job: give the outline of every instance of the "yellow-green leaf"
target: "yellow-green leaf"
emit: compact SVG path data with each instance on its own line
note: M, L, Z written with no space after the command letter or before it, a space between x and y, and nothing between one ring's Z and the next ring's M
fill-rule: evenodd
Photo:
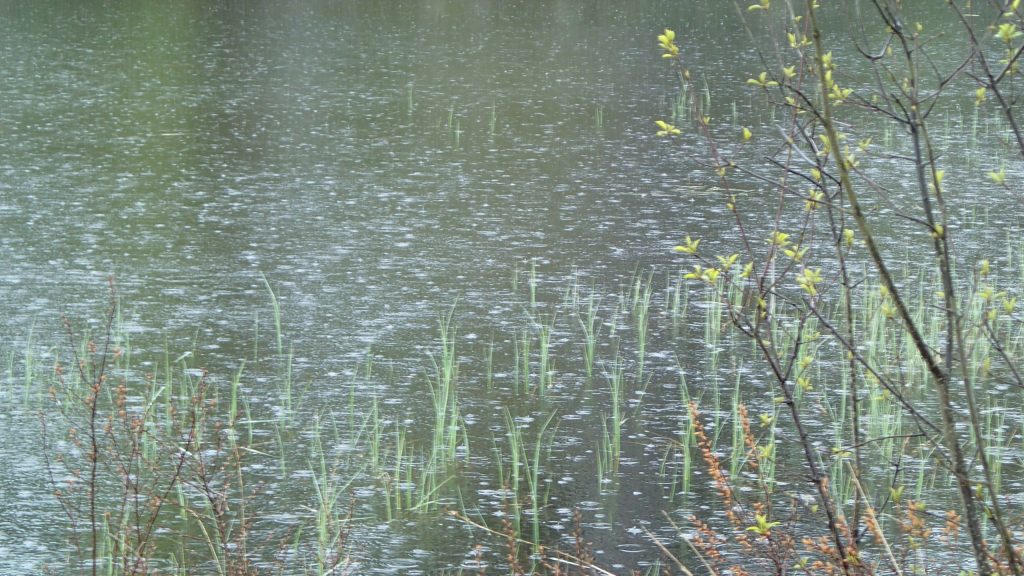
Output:
M699 245L701 241L699 238L695 240L688 235L687 235L682 245L674 246L674 251L689 254L696 254Z
M1016 24L1012 23L1004 23L999 25L996 36L1006 44L1010 44L1012 40L1020 36L1021 32L1017 28Z
M721 270L725 271L731 268L737 262L739 254L733 254L727 257L717 256L717 258L721 265Z

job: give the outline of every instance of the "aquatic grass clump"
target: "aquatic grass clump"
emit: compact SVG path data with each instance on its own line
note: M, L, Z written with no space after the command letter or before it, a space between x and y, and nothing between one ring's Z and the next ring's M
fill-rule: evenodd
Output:
M460 415L457 386L459 365L455 347L456 330L453 322L454 306L447 314L440 317L439 325L440 348L438 357L431 357L434 367L434 378L430 379L434 421L432 446L430 460L433 466L443 467L448 463L454 461L459 443Z
M392 458L393 462L391 473L385 471L378 474L384 493L385 519L389 522L400 516L402 511L412 507L411 498L404 498L401 484L403 477L403 472L407 466L405 460L407 453L406 431L404 427L395 427Z
M677 328L685 319L686 312L689 308L689 298L690 292L684 279L682 274L670 275L667 285L667 297L668 307L667 311L673 322L673 326Z
M523 395L528 394L531 388L531 358L532 338L530 328L525 328L519 331L518 336L514 341L515 347L515 360L514 365L515 381L515 390Z
M527 483L530 508L529 507L532 542L534 542L534 552L539 554L541 541L540 528L543 516L541 511L547 506L549 484L541 485L541 475L544 470L543 466L547 460L550 453L553 439L557 432L557 427L551 428L551 423L555 416L553 411L540 425L535 432L535 436L531 453L524 453L525 472ZM526 447L521 441L519 446Z
M604 376L608 384L608 399L607 403L610 413L602 412L601 421L602 433L598 438L597 460L598 468L598 477L601 482L613 481L618 472L621 460L623 427L626 422L623 410L625 401L625 381L624 366L617 356L606 368Z
M28 335L21 357L22 368L23 372L22 383L22 404L27 408L36 405L41 396L40 387L36 384L38 367L36 346L34 344L34 337L35 328L34 324L29 329ZM14 383L13 370L13 366L14 362L12 353L8 363L10 376L9 381Z
M688 411L684 411L680 417L678 439L672 438L667 439L669 447L666 451L659 472L663 477L670 474L669 483L669 501L672 502L677 494L687 496L691 494L691 484L693 476L693 450L696 440L694 432L694 424ZM680 381L679 385L681 406L689 406L692 400L686 380L684 371L680 368L679 373ZM678 454L681 464L677 473L668 470L668 464L674 454Z
M544 397L552 383L554 374L553 361L551 357L551 340L557 316L556 314L552 314L548 322L538 322L538 338L539 352L537 386L536 392L538 396Z
M528 394L543 398L547 395L548 389L553 385L556 372L552 352L553 338L556 332L557 312L547 317L527 315L526 325L517 331L517 335L513 342L514 350L513 373L514 391L518 394L526 395ZM493 365L489 365L488 371L493 370ZM532 353L536 349L536 357Z
M587 301L585 313L577 315L577 319L580 326L583 338L582 346L585 370L588 379L592 378L596 357L597 346L601 331L601 322L597 314L599 306L599 302L592 290L587 299Z
M651 301L654 288L652 275L648 275L644 282L639 276L635 280L633 289L632 310L635 322L635 330L637 341L637 380L643 382L649 324Z

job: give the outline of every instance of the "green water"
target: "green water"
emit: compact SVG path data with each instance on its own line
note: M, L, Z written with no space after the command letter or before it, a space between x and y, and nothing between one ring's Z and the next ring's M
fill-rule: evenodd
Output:
M277 423L258 432L256 446L270 457L249 462L252 484L260 486L256 527L272 535L310 514L314 461L325 453L339 483L352 482L339 503L359 520L350 536L358 573L423 573L473 564L471 551L485 536L441 514L444 504L493 523L508 506L493 454L509 459L506 412L519 424L530 451L543 423L554 413L539 478L546 496L538 531L544 542L568 544L576 507L599 562L620 570L649 567L658 557L638 527L674 538L660 511L681 519L702 507L708 478L698 476L688 494L664 468L685 418L680 377L710 406L718 388L730 392L738 379L755 394L768 377L709 351L703 316L672 313L678 269L690 266L670 251L685 233L700 234L709 250L735 239L710 173L686 159L692 142L673 149L655 140L653 119L669 117L677 91L653 39L667 25L685 37L685 60L706 73L713 115L722 132L771 124L758 94L743 83L760 69L731 5L710 0L627 2L462 2L431 0L419 2L41 2L0 4L3 104L0 108L0 332L10 369L0 396L0 455L16 464L0 471L0 564L6 573L29 573L67 553L34 434L39 393L22 389L26 367L45 373L64 343L59 315L82 319L102 316L108 277L115 277L138 371L210 369L213 385L224 392L244 359L242 385L254 420ZM458 367L457 458L427 513L407 512L389 520L384 500L389 485L344 444L376 404L388 450L402 433L417 450L432 444L434 362L443 356L437 317L453 309L453 361ZM963 221L992 224L978 244L999 242L1015 220L1011 199L990 199L994 213L966 210ZM618 409L624 426L617 472L600 467L602 427ZM588 379L579 327L590 301L598 311L595 367ZM947 146L956 150L970 123L969 95L963 109L950 108ZM827 24L838 34L859 34L841 24L861 3L850 2ZM283 337L278 351L268 283L279 303ZM651 291L650 317L637 310L637 296ZM649 335L640 358L636 336L641 317ZM625 385L616 410L609 398L616 377ZM310 439L317 422L323 426L323 447ZM875 205L881 211L900 208L898 197ZM743 348L723 333L720 349ZM742 191L756 203L761 190L753 184ZM701 300L703 292L688 289L684 299ZM160 366L188 350L185 362ZM989 169L967 158L968 171ZM272 563L277 547L257 556Z

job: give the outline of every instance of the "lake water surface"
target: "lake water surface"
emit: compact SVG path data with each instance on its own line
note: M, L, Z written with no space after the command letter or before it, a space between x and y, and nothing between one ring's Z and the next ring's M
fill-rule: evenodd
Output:
M0 396L0 482L0 566L5 574L28 574L66 555L63 513L52 499L39 450L34 392L23 389L25 369L45 372L63 345L61 313L79 321L102 318L109 276L117 284L124 327L143 371L189 352L172 370L209 369L212 383L223 391L245 360L242 382L253 421L274 422L254 444L269 458L250 461L257 529L276 535L312 510L317 457L326 454L355 518L350 544L356 573L430 573L475 564L475 544L489 537L441 513L445 505L493 523L509 510L495 458L509 459L508 414L529 442L548 437L543 455L540 535L551 546L570 536L575 508L600 563L621 571L649 566L659 557L640 528L676 539L660 512L680 520L701 509L706 480L682 491L671 444L683 428L682 381L698 394L741 385L755 391L766 387L766 375L738 367L714 373L702 316L688 317L672 301L703 298L701 290L677 290L682 261L671 250L687 232L714 248L734 237L712 174L687 160L686 144L673 148L654 138L654 119L670 117L677 89L654 40L664 26L677 29L689 63L706 72L716 120L724 131L772 124L744 80L760 70L746 34L736 29L733 6L711 0L657 1L133 2L78 1L0 4L0 92L0 332L8 368ZM458 378L458 462L424 511L388 512L380 500L402 482L378 472L343 444L371 412L378 415L386 447L405 437L414 461L430 451L434 362L443 355L438 319L451 311ZM1010 199L990 199L993 215L964 207L963 220L992 218L982 241L1000 242L1016 219ZM614 401L620 404L624 435L618 472L602 470L598 461ZM589 306L597 311L596 363L589 377L579 334ZM947 133L951 147L968 132L969 102L948 112ZM280 308L283 348L276 351L272 291ZM280 363L287 363L290 391L282 390ZM616 378L625 386L619 401L609 399ZM500 559L504 551L489 546L483 555ZM648 293L650 317L637 310ZM315 443L309 431L321 425L325 431ZM259 556L272 565L277 548ZM651 334L638 351L639 331Z

